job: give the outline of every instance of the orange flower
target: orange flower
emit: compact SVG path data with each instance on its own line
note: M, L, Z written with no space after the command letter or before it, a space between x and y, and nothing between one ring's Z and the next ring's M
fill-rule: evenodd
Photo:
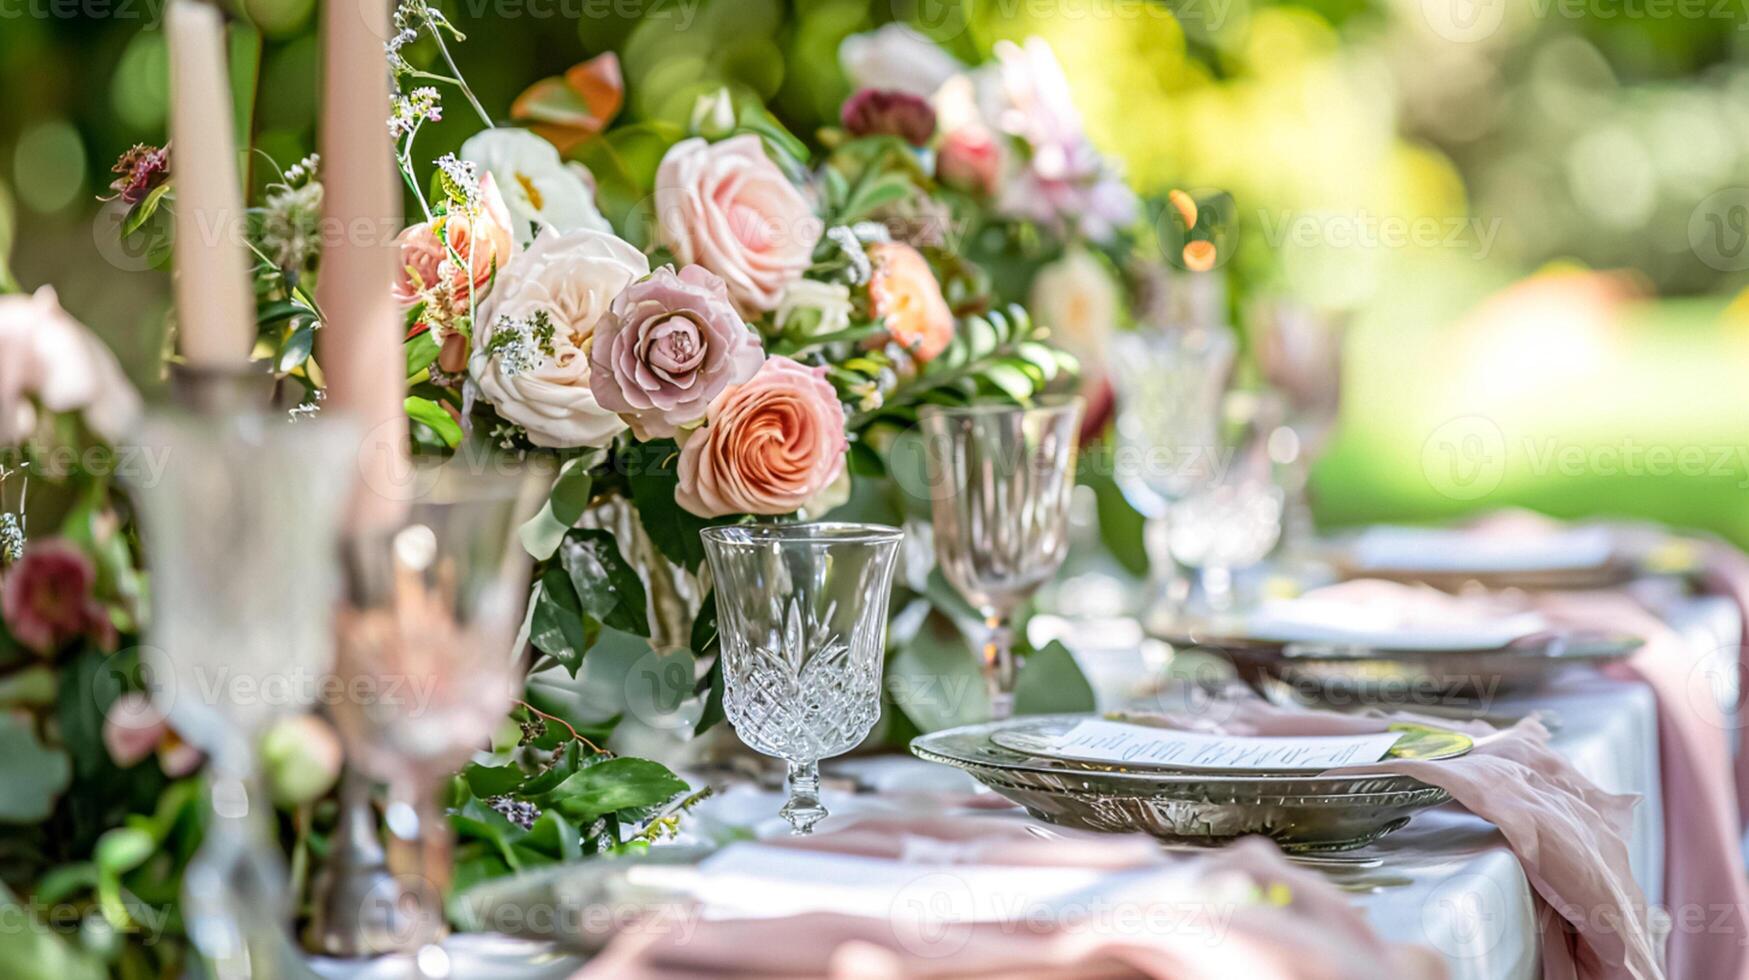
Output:
M869 290L872 314L884 323L887 337L908 349L919 363L926 363L945 351L954 334L954 319L933 272L921 254L910 245L894 242L871 244L867 249L872 266Z

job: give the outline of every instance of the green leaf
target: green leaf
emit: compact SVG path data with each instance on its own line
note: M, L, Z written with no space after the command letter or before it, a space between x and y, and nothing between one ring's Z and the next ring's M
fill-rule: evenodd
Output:
M1091 467L1083 467L1082 481L1094 491L1100 539L1108 551L1127 571L1139 578L1149 575L1150 563L1146 548L1146 520L1129 502L1113 478Z
M131 209L124 220L121 229L121 236L124 238L137 232L156 212L166 195L171 191L173 184L167 181L152 190Z
M583 768L568 778L547 796L547 803L569 818L585 823L621 810L659 805L688 790L689 785L659 763L636 758L620 757Z
M787 171L793 172L805 167L809 159L809 152L805 144L790 132L762 105L755 101L749 100L742 103L739 110L735 133L754 133L764 140L769 150L780 158L775 161Z
M1001 342L1001 338L989 319L980 316L968 318L965 322L963 328L970 357L975 360L987 357L995 351Z
M0 715L0 823L36 823L47 819L54 807L55 800L69 785L72 776L70 760L64 751L46 747L39 742L27 719L15 714Z
M1018 345L1016 351L1020 358L1037 369L1045 383L1054 380L1060 370L1060 363L1054 350L1046 345L1035 342L1025 342Z
M559 550L560 561L579 597L581 609L605 625L646 638L650 635L645 589L637 573L622 557L612 533L598 529L576 529L569 532Z
M956 628L944 617L932 614L913 639L893 655L887 667L887 689L894 702L920 731L930 732L988 719L990 713L987 689L975 653Z
M591 465L587 457L575 457L565 462L549 495L549 500L554 518L569 527L574 525L582 515L590 500L593 484Z
M314 319L306 319L299 323L283 340L278 351L275 364L276 370L282 373L291 371L304 364L309 357L313 346L314 332L316 325Z
M527 833L524 842L527 846L533 847L562 862L570 862L582 859L581 832L578 827L554 809L544 811Z
M411 378L428 368L439 356L441 349L431 331L427 330L405 341L404 348L406 359L406 377Z
M1024 403L1031 399L1036 389L1034 382L1025 372L1008 363L998 362L988 366L981 373L982 380L1002 394L1017 402Z
M1093 711L1096 706L1092 688L1068 649L1059 642L1054 641L1043 648L1026 656L1016 682L1015 693L1015 714L1049 714Z
M579 599L564 569L553 565L542 575L530 627L530 642L544 653L554 658L575 677L584 657L594 638L587 629Z
M460 444L462 433L459 423L434 401L416 396L411 396L405 399L405 410L412 420L426 425L438 435L448 447L453 448Z
M673 440L664 440L630 445L618 461L623 468L642 524L659 551L673 562L695 572L706 559L699 531L715 522L692 514L679 506L675 498L679 482L675 463L679 450Z
M37 922L33 915L4 885L0 885L0 913L15 925L0 931L0 963L6 964L6 974L10 980L103 980L108 973L96 960L71 946L55 931Z
M118 876L132 870L145 862L153 854L155 843L151 834L144 830L130 827L119 827L106 832L98 841L94 855L97 866L102 873Z
M554 515L550 497L542 506L538 513L523 524L519 529L519 538L525 550L536 560L543 561L555 554L570 526Z
M723 666L720 653L709 669L703 682L707 686L704 710L694 728L694 735L701 734L725 719Z
M486 798L507 794L522 784L526 776L521 767L513 763L500 766L487 766L471 762L463 771L462 775L472 793L477 797Z

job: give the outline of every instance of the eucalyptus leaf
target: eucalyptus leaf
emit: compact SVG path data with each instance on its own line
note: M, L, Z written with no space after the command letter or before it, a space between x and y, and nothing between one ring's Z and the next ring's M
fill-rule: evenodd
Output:
M553 511L551 499L544 502L540 510L519 528L519 538L526 552L538 561L544 561L556 553L571 525L557 519Z
M892 700L912 723L924 733L988 719L990 711L987 689L974 652L958 630L944 617L932 616L911 640L895 653L888 663L886 685Z
M1094 693L1084 674L1068 649L1059 642L1054 641L1043 648L1027 655L1022 663L1016 682L1014 710L1016 714L1049 714L1093 711L1096 706Z
M550 508L554 517L568 527L575 525L588 505L593 487L593 481L589 464L585 457L575 457L565 462L549 495Z
M56 799L69 785L72 773L71 761L63 750L47 747L39 742L26 716L8 713L0 715L0 823L31 824L46 820L53 810Z

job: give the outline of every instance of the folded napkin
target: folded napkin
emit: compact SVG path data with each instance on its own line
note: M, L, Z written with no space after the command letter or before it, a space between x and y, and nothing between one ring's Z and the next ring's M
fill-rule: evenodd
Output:
M777 839L727 850L698 868L694 891L710 894L712 876L745 889L732 903L706 904L688 928L627 928L576 979L674 980L693 977L851 977L1158 978L1168 980L1431 980L1444 972L1430 952L1382 943L1341 893L1317 875L1288 865L1271 843L1254 839L1206 856L1167 855L1149 838L1040 828L1011 818L970 816L947 818L871 818L813 837ZM760 914L762 907L788 906L782 915ZM787 891L805 892L804 902L789 902Z
M1711 592L1730 598L1738 608L1742 625L1736 659L1737 669L1739 710L1745 710L1745 697L1749 697L1749 556L1724 542L1709 542L1704 548L1702 562L1703 580ZM1745 730L1746 719L1741 717L1734 720L1732 741L1735 749L1735 781L1739 829L1749 828L1749 742Z
M1268 600L1246 618L1245 635L1261 640L1348 645L1408 651L1477 650L1499 648L1524 637L1549 629L1547 620L1538 613L1481 596L1455 596L1432 588L1377 580L1359 579L1314 589L1296 598Z
M1666 962L1671 976L1691 980L1741 980L1749 975L1749 881L1744 876L1739 815L1729 738L1737 737L1697 667L1699 661L1667 625L1625 593L1613 591L1543 593L1532 600L1553 622L1626 632L1647 641L1629 660L1609 668L1612 675L1637 679L1652 689L1657 703L1661 784L1666 816L1666 875L1664 900L1673 922ZM1735 761L1737 780L1743 780L1743 758Z
M1605 793L1576 772L1571 764L1548 747L1548 732L1532 718L1501 732L1481 722L1468 723L1403 714L1364 716L1312 711L1241 696L1221 721L1160 715L1125 715L1123 720L1160 726L1261 736L1318 735L1379 731L1392 722L1405 721L1464 730L1477 739L1475 748L1465 756L1435 762L1395 760L1341 770L1356 773L1378 772L1406 775L1446 790L1461 805L1497 826L1520 862L1544 909L1542 913L1544 980L1649 980L1663 976L1643 894L1632 878L1626 842L1634 797Z

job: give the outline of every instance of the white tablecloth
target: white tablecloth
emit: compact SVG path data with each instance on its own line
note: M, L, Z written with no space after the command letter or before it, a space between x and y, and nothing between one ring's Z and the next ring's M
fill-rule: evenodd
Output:
M1393 941L1427 945L1445 957L1452 980L1535 980L1540 977L1539 939L1531 889L1518 862L1494 827L1454 805L1417 815L1407 827L1352 855L1379 857L1378 867L1319 868L1347 892L1381 935ZM1499 720L1541 711L1552 727L1554 746L1603 790L1641 795L1630 841L1630 863L1650 903L1659 903L1663 892L1665 821L1660 790L1656 708L1650 689L1633 682L1583 675L1530 696L1500 698L1488 714ZM825 802L839 818L858 814L913 812L928 805L929 791L967 791L971 779L956 771L898 756L848 761L836 767L879 793L827 792ZM1697 663L1734 644L1739 625L1734 607L1722 599L1666 599L1659 613L1683 636ZM742 786L711 799L698 811L708 819L749 827L762 836L787 832L776 813L782 794Z

